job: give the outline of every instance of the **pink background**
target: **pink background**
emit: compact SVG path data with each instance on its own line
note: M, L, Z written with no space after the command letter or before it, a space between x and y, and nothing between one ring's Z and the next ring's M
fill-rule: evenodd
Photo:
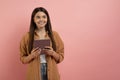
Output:
M36 7L41 6L45 7L48 11L50 15L53 28L53 30L55 30L59 33L63 40L65 45L65 57L64 61L60 64L58 65L61 76L61 80L120 80L120 0L11 0L0 0L0 80L25 80L26 65L24 65L20 62L19 57L19 43L21 39L22 36L28 31L29 27L31 14L33 9Z

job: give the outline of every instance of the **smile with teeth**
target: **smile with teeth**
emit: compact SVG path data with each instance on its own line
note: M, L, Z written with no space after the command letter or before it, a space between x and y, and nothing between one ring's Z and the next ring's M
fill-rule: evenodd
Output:
M41 25L45 24L45 22L44 21L40 21L40 22L37 23Z

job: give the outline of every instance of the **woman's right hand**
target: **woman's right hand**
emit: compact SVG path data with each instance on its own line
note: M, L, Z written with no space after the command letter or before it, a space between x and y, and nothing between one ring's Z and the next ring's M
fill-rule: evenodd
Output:
M37 47L38 48L33 48L30 55L31 55L32 58L36 58L40 55L41 51L41 48Z

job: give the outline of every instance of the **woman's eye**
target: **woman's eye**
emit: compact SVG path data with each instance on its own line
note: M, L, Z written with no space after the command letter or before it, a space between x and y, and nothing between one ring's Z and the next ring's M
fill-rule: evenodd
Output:
M43 16L43 18L46 18L46 16Z
M40 18L40 16L36 16L36 18Z

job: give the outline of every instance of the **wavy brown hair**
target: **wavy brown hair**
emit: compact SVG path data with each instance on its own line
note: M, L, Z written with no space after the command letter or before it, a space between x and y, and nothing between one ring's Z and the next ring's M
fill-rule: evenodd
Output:
M52 42L52 47L56 52L56 46L53 35L52 30L50 19L48 12L45 8L41 7L38 7L34 9L31 16L31 19L29 32L29 36L30 40L29 38L29 43L28 50L29 48L29 53L31 53L31 51L33 48L34 34L35 30L37 27L35 23L34 22L34 17L36 13L40 11L45 13L47 15L47 19L48 19L46 26L45 24L45 29L48 33L48 35L50 38Z

